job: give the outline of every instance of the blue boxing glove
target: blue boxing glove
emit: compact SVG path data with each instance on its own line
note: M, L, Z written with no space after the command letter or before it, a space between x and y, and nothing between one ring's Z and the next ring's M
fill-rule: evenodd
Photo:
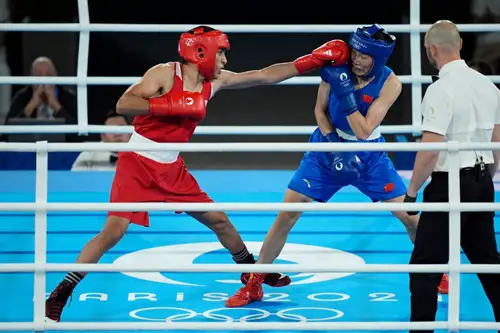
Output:
M363 164L356 154L353 152L328 152L328 162L331 169L333 173L338 174L339 182L345 185L350 184L356 180L360 178L363 167ZM336 143L341 142L336 132L332 132L326 135L327 142Z
M359 108L356 100L354 94L355 89L351 71L347 65L337 66L330 66L332 65L321 68L320 75L322 80L330 84L331 91L339 101L341 111L347 116L359 110Z

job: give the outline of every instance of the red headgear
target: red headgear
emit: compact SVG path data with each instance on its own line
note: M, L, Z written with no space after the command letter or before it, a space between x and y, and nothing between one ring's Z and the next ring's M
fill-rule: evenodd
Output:
M229 41L227 35L218 30L203 32L203 28L201 27L196 29L193 34L187 33L183 33L180 37L179 45L178 49L180 56L191 63L196 64L200 73L204 76L206 80L210 80L214 77L216 64L216 56L220 48L229 49L230 47Z

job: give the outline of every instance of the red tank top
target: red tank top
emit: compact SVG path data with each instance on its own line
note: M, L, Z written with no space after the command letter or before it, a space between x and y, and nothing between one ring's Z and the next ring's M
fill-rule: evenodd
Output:
M176 117L160 117L148 115L144 115L135 117L132 124L134 128L135 132L146 138L155 142L163 143L168 142L187 142L190 140L199 121L190 118ZM179 92L184 91L183 86L183 82L182 67L180 63L175 62L175 69L174 82L171 91ZM206 81L203 85L201 94L205 100L206 105L211 97L212 91L211 83Z

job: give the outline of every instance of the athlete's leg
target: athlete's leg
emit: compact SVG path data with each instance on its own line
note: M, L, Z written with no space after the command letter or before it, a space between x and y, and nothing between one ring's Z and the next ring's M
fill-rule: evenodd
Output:
M289 233L302 214L302 212L280 212L266 236L258 258L257 263L262 264L271 264L280 254L287 240ZM284 199L284 203L306 203L314 201L305 195L290 189L287 189Z
M391 160L386 153L375 152L365 153L364 159L366 160L366 169L361 178L353 184L357 188L374 202L403 202L406 191L406 186L394 167ZM410 216L405 212L390 212L401 221L405 228L412 243L414 242L419 216Z
M90 240L84 247L77 258L75 263L96 263L101 259L103 255L118 243L122 239L126 232L130 223L129 219L122 217L110 215L112 216L108 216L104 226L100 233ZM79 272L79 274L83 276L87 274L86 272Z
M230 221L227 215L223 212L188 212L189 215L206 226L215 233L222 246L228 250L232 254L233 258L236 262L244 262L248 261L248 256L250 256L244 243L240 235L234 226Z
M158 195L154 190L148 188L143 184L150 184L147 171L138 161L135 154L131 152L120 152L114 179L110 193L110 202L128 202L151 201L160 201ZM97 263L107 251L116 245L122 238L126 232L130 223L132 223L144 226L149 226L149 218L147 212L108 212L108 216L102 230L85 245L76 260L76 263ZM46 318L59 322L63 308L76 285L81 281L87 272L69 272L52 293L46 302Z
M285 193L284 203L309 203L313 201L326 202L343 186L335 181L340 174L334 174L319 156L322 155L311 153L304 155L298 169L293 176ZM269 264L273 262L279 255L285 244L289 233L303 212L280 212L265 238L264 243L258 258L258 263Z
M130 220L124 217L109 215L104 226L100 233L90 240L84 247L77 258L75 263L97 263L105 253L117 244L121 240L129 226ZM69 272L50 295L46 302L46 317L50 320L59 322L61 317L62 311L74 289L87 273L85 272Z
M234 261L240 264L255 264L255 259L253 254L249 252L240 235L234 226L230 221L227 215L223 212L189 212L188 214L206 226L215 233L223 247L227 249L231 254ZM282 287L290 284L291 280L287 275L276 273L269 273L263 282L274 287ZM249 277L249 273L242 273L240 279L245 284Z
M306 153L298 169L292 178L288 186L285 196L284 202L310 202L313 200L323 202L328 201L342 186L335 182L336 177L331 170L318 159L316 154L312 154ZM290 231L301 215L301 212L280 212L278 216L266 237L258 259L258 263L272 263L279 255L283 248ZM226 303L226 307L240 307L262 299L263 295L262 283L268 274L252 273L249 278L245 286L239 289L236 294L229 298Z

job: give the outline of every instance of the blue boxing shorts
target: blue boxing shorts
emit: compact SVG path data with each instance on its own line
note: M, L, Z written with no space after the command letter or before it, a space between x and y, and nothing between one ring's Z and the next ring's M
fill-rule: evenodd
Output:
M332 196L345 186L351 185L355 187L374 202L390 200L406 194L406 186L394 167L392 162L386 152L370 151L366 152L352 152L358 157L362 164L359 177L353 178L346 177L342 170L331 166L327 157L328 153L324 152L306 152L303 157L299 166L288 185L288 188L304 195L318 202L326 202L330 200ZM385 142L385 138L381 137L376 139L363 142ZM347 144L353 141L348 141L340 139Z

